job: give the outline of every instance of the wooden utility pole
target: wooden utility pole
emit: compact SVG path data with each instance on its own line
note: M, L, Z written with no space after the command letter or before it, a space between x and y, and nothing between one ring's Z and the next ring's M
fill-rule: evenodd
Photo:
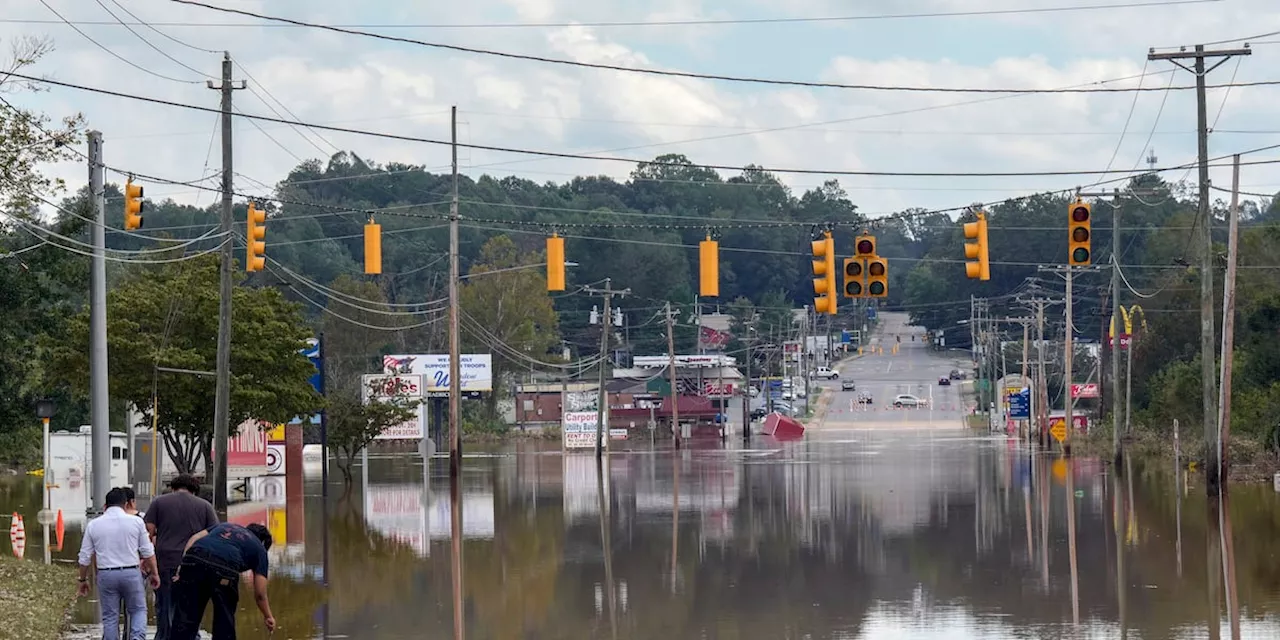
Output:
M1119 469L1123 454L1123 440L1121 439L1119 401L1120 395L1120 351L1122 347L1121 303L1120 296L1122 278L1119 261L1121 250L1120 220L1123 201L1118 187L1110 193L1097 193L1077 192L1077 197L1096 197L1101 198L1111 195L1112 200L1111 283L1111 319L1110 323L1112 339L1110 347L1112 367L1113 461L1115 468ZM1128 194L1140 196L1154 196L1159 194L1153 190L1133 189ZM1128 350L1132 351L1132 338ZM1103 327L1109 326L1104 320ZM1099 375L1100 383L1103 376Z
M217 340L214 421L214 468L211 472L215 509L224 516L228 506L227 465L230 431L230 355L231 347L233 243L231 239L233 223L233 199L232 92L236 89L244 89L246 85L243 80L238 87L232 80L232 61L228 53L224 51L221 84L215 87L211 81L207 81L207 88L221 91L221 116L222 164L220 229L222 240L220 263L219 314Z
M1201 239L1201 345L1203 420L1204 439L1207 450L1216 450L1218 443L1216 396L1212 269L1213 263L1212 215L1209 198L1210 183L1208 167L1208 128L1206 100L1206 75L1234 56L1246 56L1252 53L1247 44L1243 48L1206 51L1205 45L1196 45L1191 52L1181 50L1177 52L1157 53L1152 48L1147 60L1167 60L1194 75L1196 83L1199 180L1199 204L1198 228ZM1220 479L1217 458L1206 463L1206 489L1209 495L1216 495ZM1218 58L1216 62L1206 69L1205 58ZM1193 67L1187 67L1182 60L1193 60Z
M679 393L674 346L674 322L670 302L666 302L665 312L668 353L668 367L670 388L670 395L672 402L671 410L672 420L672 428L675 447L680 449L681 441L678 404Z
M596 441L596 455L598 460L602 459L603 452L609 448L606 423L608 414L607 410L608 396L606 386L606 373L609 362L609 337L612 331L613 324L612 313L612 296L617 295L624 296L630 293L630 289L620 290L612 290L611 285L611 279L606 277L604 289L585 287L583 291L592 295L600 295L604 299L601 326L602 331L598 385L598 397Z
M460 472L462 456L462 433L460 411L461 388L460 373L459 266L459 210L457 144L457 109L454 105L451 109L451 133L452 179L449 221L449 282L448 286L449 302L449 395L450 455L450 477L457 477Z
M1216 454L1222 491L1226 492L1229 475L1228 456L1227 452L1229 440L1234 336L1234 315L1236 300L1236 282L1238 255L1239 184L1240 166L1240 155L1233 155L1232 191L1230 209L1228 259L1224 284L1223 317L1223 329L1221 351L1221 376L1219 392L1219 410L1217 427L1218 433Z

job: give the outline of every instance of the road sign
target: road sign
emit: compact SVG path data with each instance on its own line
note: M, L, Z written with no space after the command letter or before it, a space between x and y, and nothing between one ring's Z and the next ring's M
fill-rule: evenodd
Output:
M1083 383L1081 384L1071 384L1071 394L1072 398L1099 398L1099 386L1095 383Z
M1008 395L1009 412L1008 414L1010 418L1021 419L1026 419L1030 417L1030 390L1025 388L1016 393Z
M1065 441L1067 434L1065 423L1062 419L1058 419L1051 422L1050 433L1059 443Z

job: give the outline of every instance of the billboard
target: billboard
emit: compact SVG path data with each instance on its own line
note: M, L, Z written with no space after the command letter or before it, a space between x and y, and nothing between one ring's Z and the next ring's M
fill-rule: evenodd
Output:
M268 432L272 425L266 422L251 419L245 421L238 426L229 441L227 462L229 478L261 475L268 463Z
M384 429L377 439L387 440L398 439L410 439L419 440L423 437L425 416L420 399L422 395L422 375L387 375L369 374L362 377L362 388L363 400L366 404L372 399L385 402L397 398L412 400L414 413L413 417L399 424Z
M450 363L448 354L419 354L415 355L394 355L384 356L383 361L384 375L410 374L421 376L424 394L429 394L449 391L450 385L449 375ZM460 388L462 392L487 392L492 390L492 358L490 354L461 354L459 368L461 377Z
M564 449L592 448L596 446L597 427L599 423L597 411L568 411L563 414L562 426L563 444Z

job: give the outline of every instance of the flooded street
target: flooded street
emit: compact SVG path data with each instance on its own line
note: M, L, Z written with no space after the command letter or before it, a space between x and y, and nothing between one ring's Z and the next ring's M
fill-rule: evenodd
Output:
M608 473L597 476L594 457L521 446L469 455L460 488L463 543L461 601L467 638L909 638L1122 637L1144 638L1207 637L1216 624L1228 638L1233 600L1244 637L1280 636L1277 499L1270 487L1235 487L1229 506L1227 545L1199 487L1177 486L1169 470L1136 467L1121 480L1093 461L1079 458L1069 464L1034 456L1004 437L977 437L961 430L816 432L796 443L696 441L683 451L653 450L643 441L613 455ZM454 636L448 468L435 460L425 490L422 465L403 460L374 460L368 486L343 497L338 483L329 513L327 563L319 482L307 480L305 507L262 507L260 520L286 519L288 543L278 545L270 590L282 637L447 638ZM26 478L3 484L0 506L35 516L39 484ZM259 617L242 602L241 635L259 638ZM78 547L79 525L69 525L64 549L51 555L69 561ZM26 556L36 562L43 556L41 527L32 524ZM1225 580L1218 559L1224 547L1234 554L1234 584ZM95 606L82 601L77 622L93 622Z
M562 454L558 440L467 448L461 480L451 487L447 458L434 458L426 469L414 454L372 457L366 487L359 468L346 495L335 468L326 510L317 461L296 477L263 479L267 501L232 505L228 521L265 522L274 533L270 594L282 638L455 639L455 611L461 614L462 637L477 639L653 639L732 638L751 640L842 638L1280 638L1280 496L1269 486L1234 486L1227 505L1209 504L1196 476L1176 475L1171 461L1131 463L1118 475L1097 460L1036 453L1014 439L963 428L962 386L937 384L955 362L928 351L901 325L901 354L868 356L845 364L845 375L859 380L857 392L827 382L820 403L826 407L800 441L782 442L765 436L694 437L680 450L643 432L614 444L603 471L590 450ZM22 512L28 524L26 558L38 563L44 555L38 478L0 479L0 513ZM65 546L49 555L73 563L84 519L68 512ZM266 636L248 596L241 598L241 637ZM906 392L929 399L927 407L895 410L889 399ZM96 620L96 602L80 601L75 622L89 625ZM461 547L453 554L455 488ZM864 391L877 399L872 405L852 402Z

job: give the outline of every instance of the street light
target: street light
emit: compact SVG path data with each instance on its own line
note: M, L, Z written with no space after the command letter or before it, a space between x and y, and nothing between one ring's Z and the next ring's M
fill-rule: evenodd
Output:
M56 406L54 401L50 399L41 399L36 402L36 415L41 419L43 432L42 437L43 446L42 463L43 467L42 474L45 489L43 499L43 511L47 512L50 508L51 473L50 464L50 419L56 414Z

